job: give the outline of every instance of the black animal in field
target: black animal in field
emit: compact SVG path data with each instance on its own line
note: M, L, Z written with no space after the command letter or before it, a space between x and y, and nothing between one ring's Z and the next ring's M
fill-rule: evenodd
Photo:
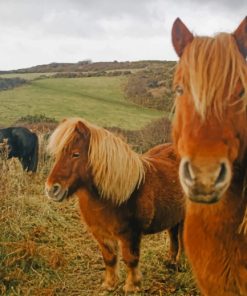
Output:
M32 132L28 129L23 127L10 127L6 128L0 129L0 150L3 154L4 150L8 159L13 157L17 157L20 161L24 170L27 171L36 172L38 163L38 138L36 134Z

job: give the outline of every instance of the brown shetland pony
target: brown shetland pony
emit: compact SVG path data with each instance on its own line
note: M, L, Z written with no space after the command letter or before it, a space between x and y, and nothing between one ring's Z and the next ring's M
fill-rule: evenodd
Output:
M131 150L129 146L119 138L108 131L79 118L72 118L64 121L58 126L51 137L48 148L56 159L55 164L48 177L46 184L46 191L49 197L56 201L62 201L74 194L78 197L82 216L89 229L99 244L105 264L106 270L103 288L110 290L116 286L118 278L117 266L118 256L118 243L121 247L123 259L128 269L126 283L124 288L126 292L138 290L141 277L138 267L141 238L143 234L152 234L168 228L170 239L170 253L172 260L177 260L180 252L181 242L179 237L184 216L184 199L177 175L178 161L170 144L160 145L150 150L145 154L140 155Z
M176 109L173 127L173 137L177 151L181 158L179 170L179 178L185 193L188 197L186 212L184 236L185 249L203 296L220 296L247 295L247 233L245 213L247 205L246 183L247 157L247 67L246 63L247 49L247 16L233 34L221 33L213 37L194 37L184 24L178 18L174 23L172 31L172 39L174 47L180 59L176 70L174 82L177 95L176 102Z

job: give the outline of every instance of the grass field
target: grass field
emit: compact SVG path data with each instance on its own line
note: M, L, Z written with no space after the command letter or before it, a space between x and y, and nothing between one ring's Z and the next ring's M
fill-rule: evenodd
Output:
M165 113L154 109L143 108L125 100L123 92L123 85L126 79L122 77L90 77L92 78L60 79L47 79L33 80L27 85L10 90L0 92L0 124L5 125L11 124L21 117L27 115L44 114L49 117L59 120L65 117L76 116L83 117L100 125L109 126L118 126L122 128L133 129L138 129L155 119L161 117Z

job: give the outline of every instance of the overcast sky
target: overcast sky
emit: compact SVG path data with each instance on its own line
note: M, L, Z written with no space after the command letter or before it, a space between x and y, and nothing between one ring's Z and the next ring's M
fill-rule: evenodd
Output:
M222 31L232 32L247 14L247 0L183 0L56 0L0 0L0 70L6 70L15 69L54 62L75 62L87 59L94 61L111 61L115 60L122 61L144 60L148 59L155 60L175 60L176 56L172 47L170 35L172 24L176 17L180 17L192 31L198 35L209 35Z

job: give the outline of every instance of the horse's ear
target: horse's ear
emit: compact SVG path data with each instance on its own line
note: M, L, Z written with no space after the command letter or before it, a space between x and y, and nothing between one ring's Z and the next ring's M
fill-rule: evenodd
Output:
M90 132L88 127L81 121L78 121L76 125L76 131L78 132L86 138L88 137L86 136L88 136Z
M247 15L241 23L240 23L239 27L235 30L233 34L236 40L238 47L240 51L244 57L245 59L247 56Z
M193 35L185 25L179 18L177 18L174 23L172 29L172 42L175 50L178 56L181 57L186 46L192 41L194 37Z

